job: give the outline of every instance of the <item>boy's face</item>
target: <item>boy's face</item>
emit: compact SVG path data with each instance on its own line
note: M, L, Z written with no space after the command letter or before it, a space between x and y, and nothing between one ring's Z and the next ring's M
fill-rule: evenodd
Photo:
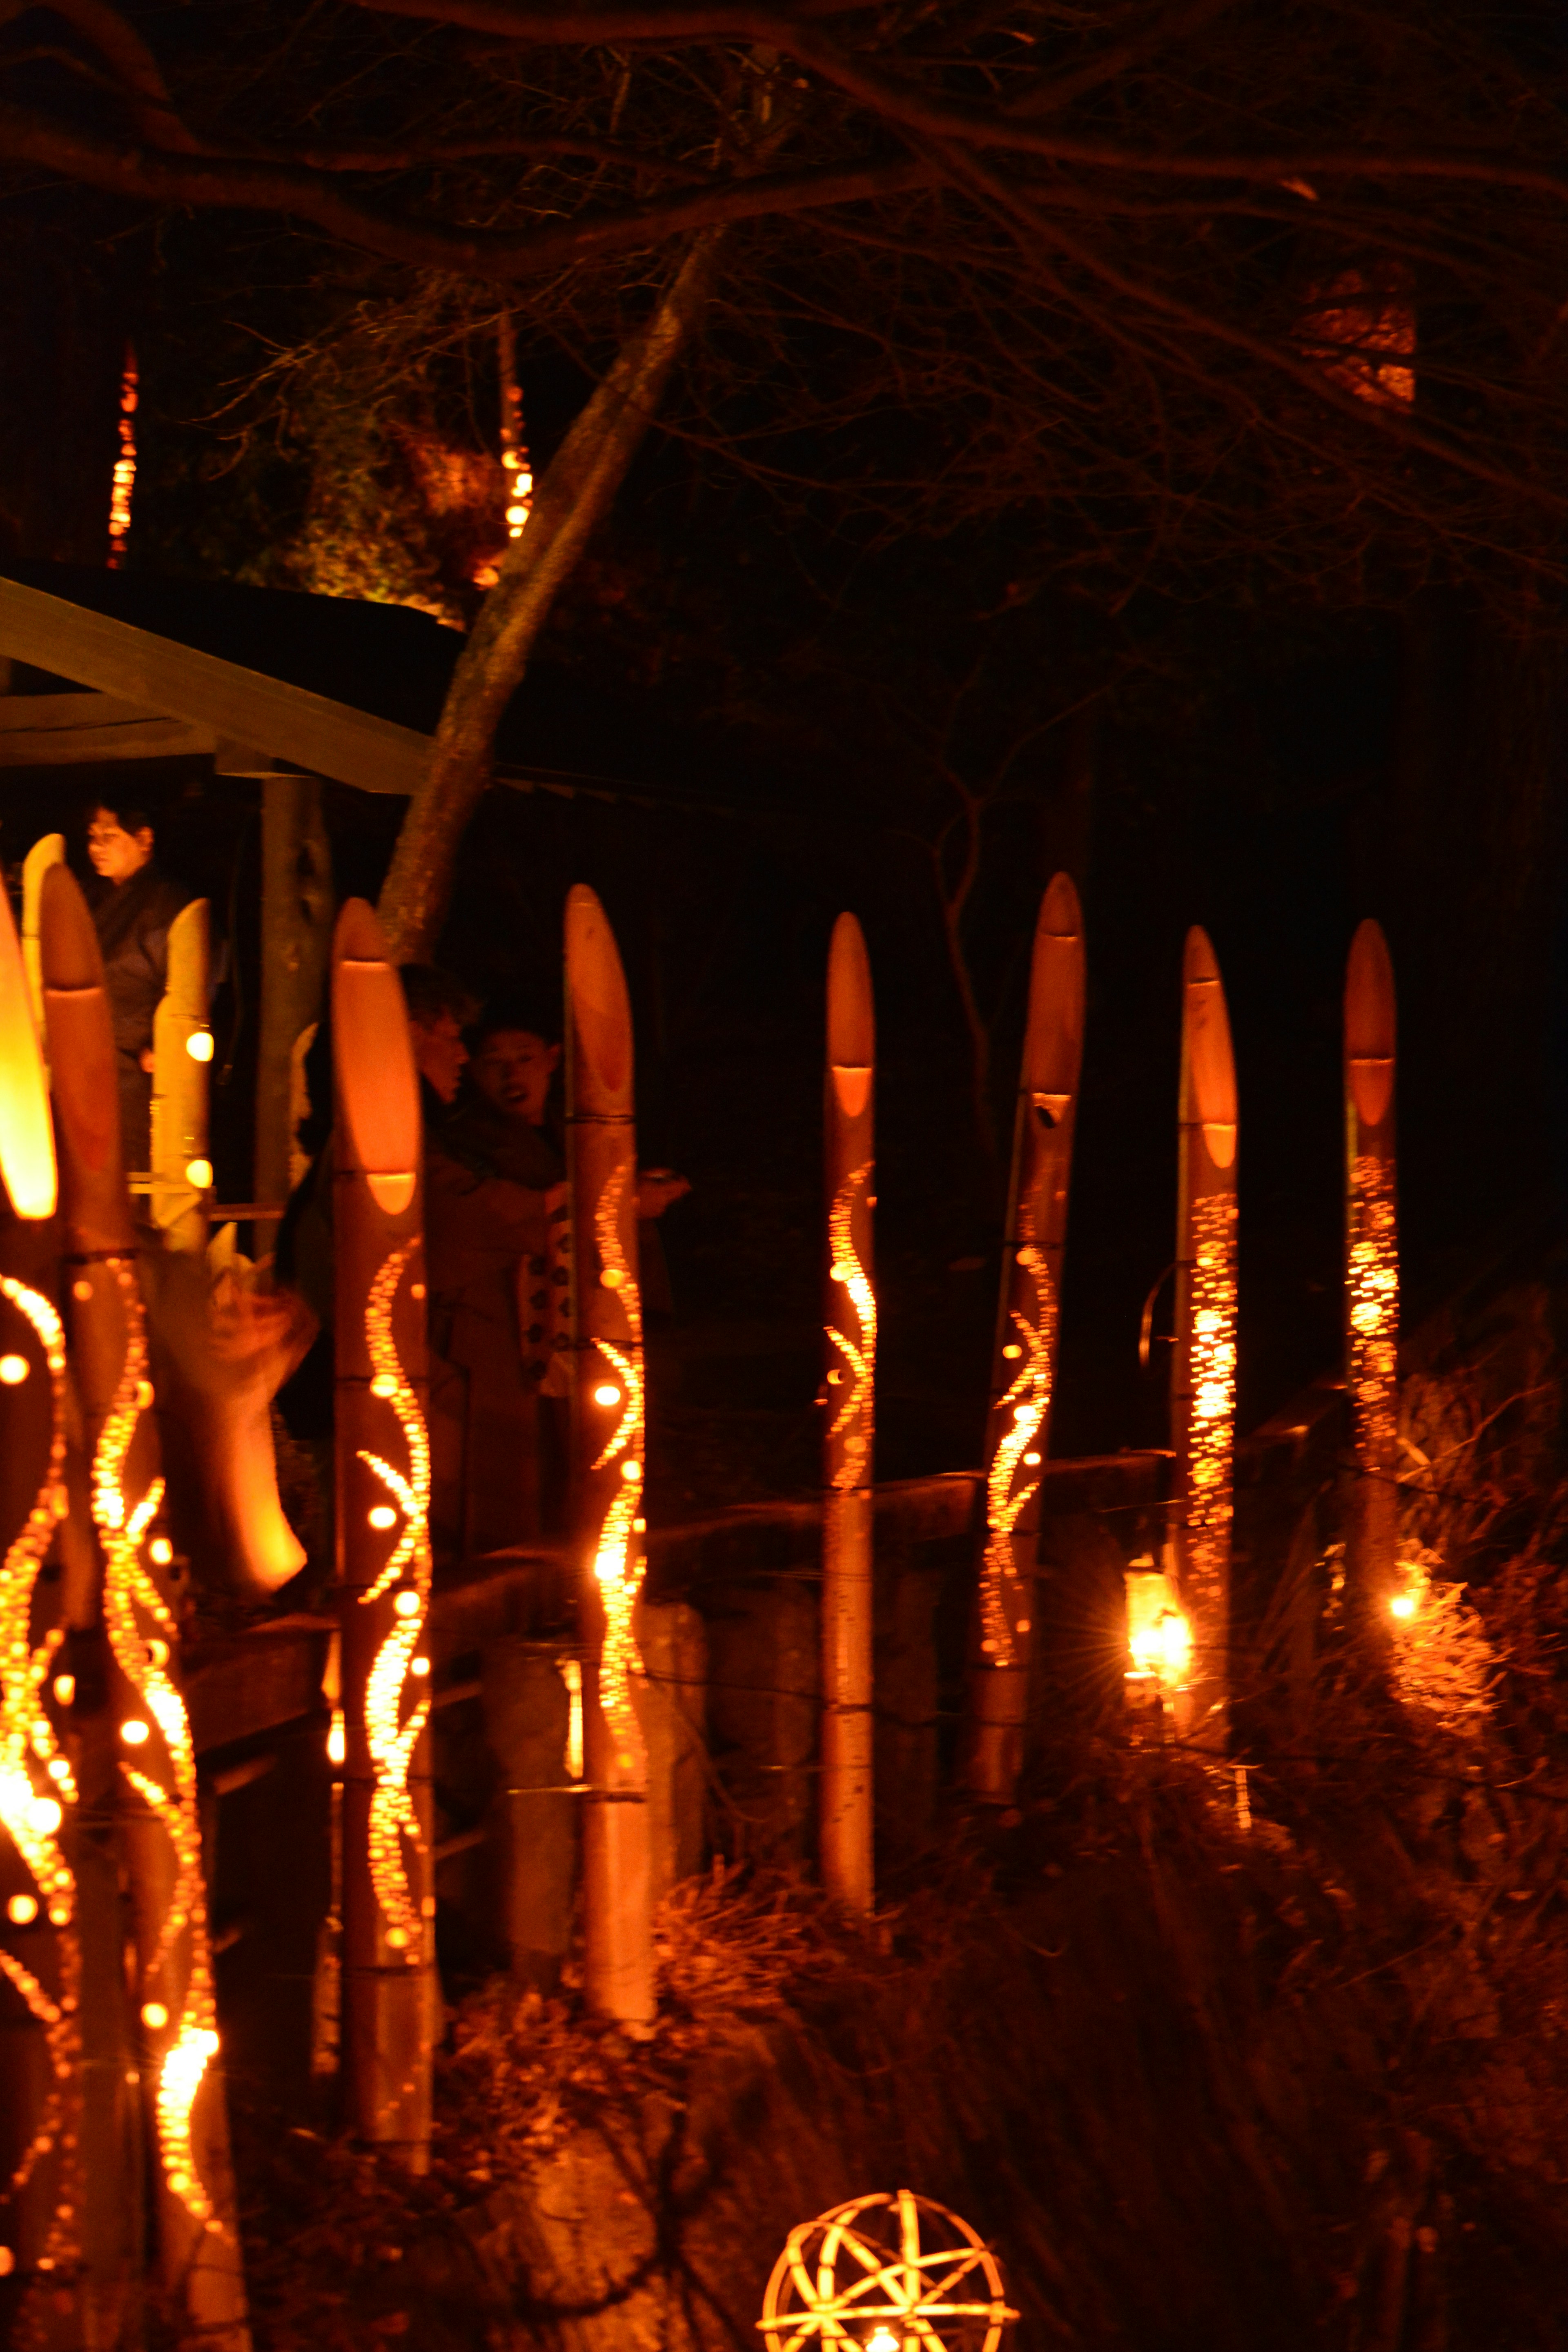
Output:
M100 805L90 812L87 838L88 856L97 874L117 885L129 879L149 862L153 853L153 836L151 827L144 826L133 833L125 830L115 812Z
M456 1098L463 1068L468 1059L457 1017L451 1012L443 1012L427 1020L410 1016L410 1033L417 1069L443 1104L450 1104Z
M471 1058L471 1077L484 1098L502 1115L537 1126L542 1124L551 1077L559 1061L561 1049L534 1034L520 1030L502 1030L489 1034Z

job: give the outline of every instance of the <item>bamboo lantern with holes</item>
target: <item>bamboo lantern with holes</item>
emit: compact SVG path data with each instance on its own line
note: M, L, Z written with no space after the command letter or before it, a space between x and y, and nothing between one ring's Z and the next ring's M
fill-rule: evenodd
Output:
M153 1071L151 1112L151 1219L168 1247L189 1253L205 1251L213 1173L208 1154L208 1075L214 1043L207 1024L209 948L208 902L199 898L180 910L168 927L166 986L153 1017Z
M594 891L578 885L568 895L565 918L566 1067L569 1177L572 1210L572 1339L574 1514L582 1558L583 1713L586 1801L584 1829L584 1984L588 2003L599 2013L635 2024L654 2015L647 1748L636 1699L642 1667L633 1622L644 1576L646 1400L638 1258L633 1044L629 1002L615 937Z
M868 1914L873 1906L873 1446L877 1309L873 1281L875 1020L869 966L860 924L846 912L835 925L828 959L825 1108L828 1262L825 1317L826 1348L822 1613L822 1719L820 1769L820 1853L824 1884L830 1896L856 1913Z
M1392 960L1381 927L1369 919L1355 932L1348 961L1344 998L1344 1068L1346 1123L1346 1250L1345 1291L1347 1368L1355 1455L1346 1513L1346 1600L1352 1620L1384 1637L1389 1631L1389 1609L1397 1587L1398 1494L1397 1490L1399 1285L1394 1108L1396 1003Z
M1081 913L1071 878L1057 875L1044 897L1035 937L1027 1022L1019 1086L1000 1306L986 1437L986 1520L970 1674L966 1780L971 1792L985 1802L1011 1804L1022 1762L1036 1610L1034 1598L1041 1485L1056 1373L1061 1269L1065 1254L1074 1121L1083 1034L1085 976Z
M78 1714L83 1803L115 1808L129 1902L135 2068L146 2132L154 2237L163 2282L206 2340L242 2352L248 2343L217 2031L193 1739L178 1676L179 1633L148 1367L147 1328L121 1156L111 1021L93 921L72 875L59 865L46 873L40 893L39 952L55 1111L68 1354L87 1449L88 1503L101 1573L101 1616L108 1644L107 1706ZM87 2227L102 2231L127 2184L115 2175L114 2108L127 2079L115 2030L120 1998L110 1978L89 1988L83 2013L90 2078L108 2063L116 2071L90 2089L86 2135L89 2175L98 2151L111 2179L86 2181ZM67 1613L74 1625L91 1623L90 1596L73 1595L68 1558Z
M429 1732L430 1465L426 1419L426 1287L422 1224L422 1128L417 1081L402 987L373 908L359 899L346 902L335 928L331 963L336 1115L333 1176L336 1517L341 1619L342 1700L346 1738L342 1807L342 1983L344 2081L351 2123L363 2138L394 2152L414 2172L428 2168L434 2036L437 2010Z
M78 1786L65 1746L66 1716L49 1672L63 1633L38 1579L65 1510L65 1341L57 1309L53 1228L58 1183L47 1082L24 961L5 897L0 893L0 2293L19 2301L16 2338L47 2344L81 2336L84 2320L76 2292L82 2238L81 1927L74 1853ZM68 2325L49 2325L57 2282L67 2296Z
M1183 1727L1203 1745L1223 1745L1228 1724L1230 1570L1237 1354L1237 1104L1230 1031L1221 975L1208 936L1195 926L1187 935L1184 961L1184 1015L1179 1108L1179 1185L1172 1408L1174 1462L1173 1520L1176 1585L1192 1633L1191 1683L1177 1713Z

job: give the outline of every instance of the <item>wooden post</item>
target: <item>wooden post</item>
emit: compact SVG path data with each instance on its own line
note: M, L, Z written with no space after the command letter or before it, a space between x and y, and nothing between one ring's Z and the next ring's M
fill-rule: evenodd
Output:
M873 1449L877 1309L873 1281L875 1020L869 966L860 926L847 912L836 921L828 959L825 1106L828 1259L825 1314L826 1348L822 1638L822 1722L820 1771L820 1851L824 1884L830 1896L855 1912L868 1915L873 1907Z
M254 1197L258 1203L280 1204L289 1195L295 1051L300 1035L320 1017L331 934L333 893L330 844L321 815L320 782L310 775L278 774L262 777L261 984L256 1104Z
M1344 997L1344 1066L1346 1127L1346 1244L1345 1293L1347 1373L1354 1434L1355 1468L1349 1483L1346 1519L1346 1605L1352 1622L1384 1642L1391 1631L1389 1609L1397 1586L1398 1493L1397 1489L1399 1280L1395 1157L1396 999L1391 956L1381 927L1369 919L1355 932L1348 961Z
M153 1070L151 1109L151 1217L167 1246L190 1255L205 1251L213 1173L208 1153L208 1076L214 1044L207 1023L209 956L208 902L198 898L181 909L169 925L166 987L153 1015Z
M633 1041L629 1003L615 937L594 891L578 885L569 894L565 911L566 1076L573 1272L572 1315L574 1477L580 1544L586 1808L584 1829L584 1990L590 2007L635 2025L654 2016L647 1748L636 1698L642 1668L633 1622L644 1576L646 1402L637 1238Z
M1237 1104L1229 1026L1220 971L1205 931L1194 927L1187 935L1184 961L1184 1021L1179 1108L1179 1185L1172 1414L1175 1462L1173 1503L1175 1584L1193 1634L1191 1685L1177 1716L1182 1728L1205 1746L1225 1744L1229 1697L1230 1557L1236 1382Z
M1002 1286L986 1437L986 1524L970 1674L966 1782L983 1802L1012 1804L1021 1768L1036 1612L1034 1598L1042 1465L1055 1386L1061 1271L1065 1250L1072 1147L1084 1019L1084 946L1079 898L1069 877L1061 872L1045 893L1035 936L1027 1022L1019 1084Z
M58 1191L45 1071L8 900L0 893L0 2309L9 2303L17 2320L7 2339L59 2347L80 2341L85 2328L79 2296L82 2242L81 1948L77 1882L71 1863L78 1788L60 1735L63 1714L48 1670L61 1636L57 1605L37 1608L38 1578L65 1507L65 1355L56 1301L52 1218Z
M346 1737L342 1811L343 2025L344 2078L351 2122L363 2138L393 2149L414 2172L428 2168L432 2062L438 1990L435 1967L433 1826L428 1732L430 1662L426 1642L431 1576L421 1131L417 1083L402 989L373 909L357 898L345 903L331 942L331 992L336 1108L334 1186L337 1545L342 1636L342 1692Z
M89 1454L90 1513L101 1563L102 1622L111 1656L106 1712L83 1725L83 1793L118 1796L120 1838L130 1899L132 1986L140 2029L136 2078L142 2093L153 2179L153 2213L163 2282L207 2339L236 2352L249 2347L231 2172L203 1871L194 1744L178 1679L179 1629L148 1365L146 1326L120 1147L112 1034L96 932L74 877L56 865L41 884L39 947L56 1118L68 1355ZM90 2178L86 2187L89 2219L106 2190ZM89 1987L88 2015L100 1998L116 2000L112 1990Z

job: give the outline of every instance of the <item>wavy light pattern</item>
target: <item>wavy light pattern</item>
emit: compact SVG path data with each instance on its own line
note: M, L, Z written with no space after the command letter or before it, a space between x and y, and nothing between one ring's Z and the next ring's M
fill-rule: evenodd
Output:
M51 1394L51 1440L44 1477L27 1517L0 1566L0 1818L33 1881L44 1916L58 1936L58 1987L52 1994L16 1956L0 1947L0 1969L44 2033L51 2080L37 2130L8 2184L12 2194L25 2187L38 2161L58 2145L67 2162L38 2267L48 2270L76 2259L79 2185L76 2133L65 2128L79 2062L80 1953L75 1926L75 1882L58 1840L64 1806L76 1802L76 1787L41 1696L61 1634L57 1628L34 1650L30 1629L33 1591L58 1519L65 1514L64 1340L60 1320L49 1302L16 1279L0 1276L0 1294L26 1319L44 1351Z
M618 1464L620 1480L599 1529L594 1565L605 1615L598 1698L610 1733L616 1768L638 1783L647 1772L647 1750L633 1698L633 1677L643 1670L632 1624L647 1564L632 1542L644 1486L643 1442L646 1425L646 1395L642 1359L643 1332L639 1288L620 1242L620 1216L632 1166L628 1160L616 1168L601 1192L595 1221L602 1284L618 1296L626 1318L628 1338L624 1349L600 1338L594 1342L621 1380L625 1407L618 1425L591 1468L596 1473Z
M1010 1666L1018 1663L1015 1630L1005 1601L1017 1580L1012 1534L1021 1514L1039 1488L1038 1475L1016 1487L1014 1483L1021 1464L1035 1448L1050 1406L1058 1307L1048 1265L1025 1220L1020 1220L1025 1237L1016 1257L1031 1285L1033 1315L1012 1307L1011 1321L1024 1358L1016 1377L1000 1402L1000 1412L1010 1418L992 1459L987 1480L987 1538L982 1567L982 1652L994 1665Z
M829 1214L830 1279L845 1286L858 1328L854 1339L830 1322L825 1327L829 1342L840 1352L847 1378L847 1393L828 1431L829 1441L844 1438L843 1454L832 1477L835 1490L851 1493L861 1484L869 1461L877 1331L877 1306L873 1286L854 1246L853 1218L857 1201L869 1184L871 1162L850 1172L840 1187Z
M1191 1292L1191 1393L1188 1452L1187 1534L1189 1571L1199 1591L1214 1591L1225 1578L1233 1508L1232 1482L1237 1360L1236 1197L1228 1192L1201 1196L1193 1206L1194 1258Z
M1349 1327L1350 1381L1360 1468L1390 1476L1397 1444L1398 1395L1397 1362L1399 1290L1396 1212L1392 1165L1381 1157L1359 1156L1352 1162L1349 1192Z
M424 1908L415 1898L402 1853L404 1838L419 1853L425 1846L409 1784L413 1755L429 1716L429 1695L422 1696L404 1720L402 1713L411 1662L419 1647L428 1609L431 1572L429 1533L430 1456L426 1421L397 1353L392 1328L395 1297L416 1244L410 1240L391 1252L372 1285L365 1309L365 1332L372 1367L371 1393L389 1403L400 1426L407 1458L406 1475L366 1448L359 1453L404 1517L402 1531L379 1577L359 1596L362 1605L375 1602L395 1588L396 1620L378 1650L366 1685L363 1724L374 1775L369 1818L368 1857L372 1885L384 1919L386 1944L415 1964L423 1949Z
M162 1736L168 1766L166 1780L121 1761L127 1780L162 1825L174 1851L176 1873L153 1957L141 1971L143 1989L174 1962L174 1948L182 1934L190 1937L183 2000L161 2000L168 2022L152 2032L161 2048L154 2105L159 2152L165 2185L191 2216L216 2232L222 2228L196 2168L190 2133L194 2105L209 2058L216 2053L216 2003L203 1876L194 1746L184 1704L166 1668L179 1633L174 1615L142 1559L142 1545L163 1498L164 1482L158 1477L130 1510L122 1485L125 1463L142 1412L152 1405L143 1310L131 1260L105 1261L120 1288L127 1342L121 1377L99 1437L91 1471L91 1509L105 1559L104 1619L112 1654Z

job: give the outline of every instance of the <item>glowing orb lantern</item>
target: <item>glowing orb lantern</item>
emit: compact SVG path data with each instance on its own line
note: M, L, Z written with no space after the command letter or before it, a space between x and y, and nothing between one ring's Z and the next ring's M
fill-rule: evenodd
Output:
M828 1894L856 1911L869 1912L873 1904L872 1808L873 1448L877 1303L872 1280L875 1024L869 966L860 926L846 913L835 924L828 961L825 1108L828 1260L825 1323L826 1345L822 1626L822 1720L819 1788L821 1865Z
M813 2342L889 2352L997 2352L1005 2328L1019 2315L1006 2303L996 2257L963 2219L931 2200L900 2190L863 2197L793 2229L768 2284L758 2324L769 2352L792 2352Z
M629 2022L647 2022L655 2013L647 1752L636 1699L643 1668L634 1629L646 1564L641 1543L647 1421L637 1240L633 1034L624 972L611 927L594 891L579 885L569 893L565 912L566 1064L569 1173L572 1203L574 1484L582 1557L581 1623L587 1652L580 1685L587 1807L584 1825L584 1990L595 2010Z
M414 1666L423 1654L432 1573L429 1538L430 1458L425 1411L426 1318L421 1197L422 1135L417 1084L403 990L372 908L351 899L338 917L331 961L336 1111L334 1192L336 1535L341 1597L342 1698L346 1751L342 1789L342 1980L347 2096L356 2130L420 2171L428 2165L432 2053L437 2006L427 1680Z
M1176 1257L1176 1327L1172 1390L1175 1577L1181 1609L1192 1630L1193 1663L1184 1713L1195 1737L1216 1744L1225 1738L1228 1701L1231 1523L1237 1363L1237 1103L1230 1030L1220 971L1206 933L1195 927L1188 935L1184 950L1183 1047L1179 1109L1179 1189Z
M1136 1696L1172 1697L1187 1687L1192 1667L1193 1647L1192 1630L1167 1576L1144 1561L1131 1566L1125 1576L1128 1656L1127 1681L1136 1686Z
M1035 1617L1034 1587L1043 1464L1056 1370L1060 1276L1065 1249L1074 1119L1083 1034L1084 947L1079 898L1069 877L1058 873L1045 894L1035 936L1028 1015L1019 1087L1005 1253L986 1440L986 1519L971 1675L966 1781L973 1793L987 1802L1012 1803L1021 1767Z
M1385 1633L1388 1616L1413 1615L1408 1594L1398 1590L1397 1521L1399 1265L1395 1177L1394 1088L1396 1045L1396 1004L1392 961L1381 927L1368 919L1358 928L1349 954L1344 996L1344 1062L1346 1123L1346 1235L1345 1297L1347 1370L1356 1466L1346 1497L1346 1601L1353 1621L1377 1634Z

